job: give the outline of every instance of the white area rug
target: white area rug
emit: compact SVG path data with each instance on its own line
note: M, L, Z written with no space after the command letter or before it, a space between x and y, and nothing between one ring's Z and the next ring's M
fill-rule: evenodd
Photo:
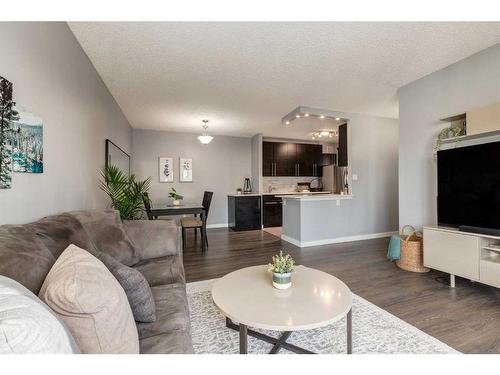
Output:
M449 346L360 297L353 293L353 353L392 354L398 354L405 353L409 354L460 353ZM211 292L211 286L215 279L187 284L188 297L190 309L193 345L196 353L227 354L234 354L239 352L239 333L225 326L225 318L212 301ZM317 353L346 353L346 322L345 318L333 324L319 329L296 332L295 331L287 341ZM272 345L249 336L248 347L248 353L268 353ZM281 333L272 331L259 330L277 338ZM285 354L290 352L282 348L279 353Z

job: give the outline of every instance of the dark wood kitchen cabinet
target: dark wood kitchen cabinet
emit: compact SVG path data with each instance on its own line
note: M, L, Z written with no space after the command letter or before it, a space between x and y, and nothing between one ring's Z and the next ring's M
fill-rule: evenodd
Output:
M344 167L348 166L348 149L347 144L348 146L347 131L347 124L343 124L345 125L340 125L338 131L339 136L338 137L339 142L338 145L338 166L340 167Z
M324 164L322 150L322 146L317 144L310 144L275 142L263 142L263 176L267 177L272 176L282 177L291 176L305 177L322 176L322 167Z
M261 196L252 196L239 195L235 196L228 196L228 218L229 228L235 231L257 230L262 228L262 207Z
M277 197L274 195L263 195L263 227L267 228L268 227L278 227L282 226L282 198Z

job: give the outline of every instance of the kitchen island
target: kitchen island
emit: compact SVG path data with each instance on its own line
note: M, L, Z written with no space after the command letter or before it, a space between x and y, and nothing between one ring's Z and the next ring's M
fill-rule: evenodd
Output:
M282 198L283 202L283 228L282 239L295 245L301 247L305 247L322 245L340 242L345 242L353 240L357 233L353 233L354 228L350 225L351 219L353 195L327 194L320 195L276 195Z

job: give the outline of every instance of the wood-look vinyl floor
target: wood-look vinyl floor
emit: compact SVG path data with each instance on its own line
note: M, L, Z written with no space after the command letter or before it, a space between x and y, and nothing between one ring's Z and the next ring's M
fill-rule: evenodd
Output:
M224 229L208 229L209 248L206 254L201 254L199 234L196 242L191 230L187 235L184 256L184 265L188 282L217 278L237 269L249 266L269 263L271 257L281 249L291 254L297 263L325 271L343 280L353 292L460 351L466 353L500 353L500 289L458 278L455 290L435 280L444 274L436 271L420 274L403 271L385 258L389 239L378 239L306 248L299 248L263 231L234 232Z

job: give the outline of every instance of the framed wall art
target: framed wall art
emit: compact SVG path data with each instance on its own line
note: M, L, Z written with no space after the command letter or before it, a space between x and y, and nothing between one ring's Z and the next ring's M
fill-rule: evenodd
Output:
M19 110L18 120L12 122L12 133L11 137L13 172L36 173L43 173L44 168L43 159L43 124L42 119L31 113Z
M173 182L174 180L174 175L173 158L171 157L159 157L159 181L162 182Z
M193 162L192 158L180 158L179 160L179 164L180 182L192 182L193 180Z

